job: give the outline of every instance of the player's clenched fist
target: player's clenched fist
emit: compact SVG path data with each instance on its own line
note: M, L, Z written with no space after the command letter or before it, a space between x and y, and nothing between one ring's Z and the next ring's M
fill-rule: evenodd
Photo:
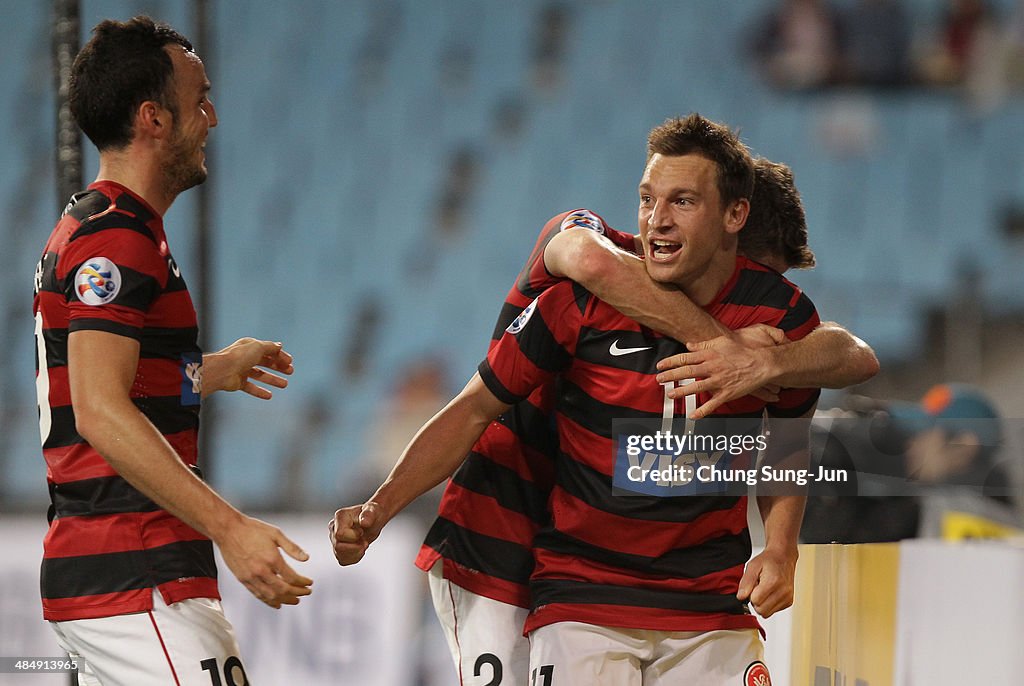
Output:
M328 526L330 538L335 556L340 565L352 565L361 560L371 542L377 538L384 523L376 503L370 502L337 510Z

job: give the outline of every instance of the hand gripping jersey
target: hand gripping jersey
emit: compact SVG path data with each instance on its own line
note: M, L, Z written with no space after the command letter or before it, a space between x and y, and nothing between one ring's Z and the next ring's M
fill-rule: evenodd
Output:
M152 608L152 588L157 588L167 603L198 597L218 598L212 542L162 509L124 480L76 431L67 366L69 333L82 330L102 331L137 339L141 344L140 360L130 395L137 408L154 424L186 464L196 470L202 355L197 343L197 319L190 296L167 245L161 218L143 200L116 183L101 180L74 197L50 237L36 272L34 309L37 345L37 385L40 407L40 428L51 502L41 575L44 618L56 621L102 617L144 611ZM88 389L88 402L104 403L105 388Z
M611 427L614 419L661 419L666 408L665 388L656 381L656 361L686 349L681 344L649 331L572 282L557 284L540 295L527 316L502 336L478 370L490 390L504 402L518 402L558 377L555 411L559 443L555 484L549 499L551 518L534 540L535 568L531 581L532 609L525 631L564 620L616 627L676 631L697 631L758 627L756 619L735 596L751 547L746 521L746 496L689 496L619 495L612 490L616 451ZM706 310L731 329L763 323L782 328L790 339L799 339L819 324L813 305L795 286L771 270L738 256L735 272ZM819 391L787 388L767 410L775 416L801 416L813 407ZM766 403L749 396L724 405L715 416L758 423ZM669 406L676 415L684 414L677 400Z
M532 543L536 532L549 520L547 500L553 480L553 459L558 445L550 412L553 385L540 386L496 420L485 431L445 489L438 515L415 562L422 570L429 570L440 558L444 577L473 593L525 608L529 607L528 583L533 567ZM596 214L583 208L557 215L546 223L527 262L507 296L492 337L491 348L537 296L555 284L565 281L547 273L542 255L549 241L562 230L579 227L602 233L624 250L634 250L634 236L612 229Z

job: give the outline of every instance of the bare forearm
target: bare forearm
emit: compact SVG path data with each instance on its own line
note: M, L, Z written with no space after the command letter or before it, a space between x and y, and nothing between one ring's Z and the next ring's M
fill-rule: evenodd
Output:
M807 496L801 495L758 495L757 499L758 507L764 523L765 535L765 548L794 551L797 546Z
M553 238L545 250L545 263L551 273L574 280L627 316L652 329L680 341L703 341L725 333L729 330L695 304L678 289L662 285L651 279L642 260L635 255L618 249L606 238L586 229L571 229Z
M465 390L423 426L408 445L385 481L370 499L382 509L385 521L389 520L415 499L452 475L462 463L476 441L494 418L507 408L487 392L478 376L474 376Z
M174 450L146 417L131 404L119 405L112 403L104 411L92 412L79 429L83 436L126 481L158 505L201 533L215 540L232 524L240 520L242 515L188 469Z
M769 381L784 387L799 388L842 388L864 382L874 376L879 370L878 361L872 349L865 342L834 323L824 323L799 341L764 349L771 370Z
M796 550L806 499L806 487L800 485L798 479L778 482L763 482L759 487L757 502L764 523L766 539L766 548ZM809 464L809 430L814 411L813 407L801 417L791 418L768 417L769 441L762 462L766 466L779 470L806 470Z
M695 304L679 290L663 286L651 280L641 259L623 252L618 260L619 268L611 270L603 277L591 284L583 283L583 286L627 316L652 329L680 341L702 341L724 334L729 330Z

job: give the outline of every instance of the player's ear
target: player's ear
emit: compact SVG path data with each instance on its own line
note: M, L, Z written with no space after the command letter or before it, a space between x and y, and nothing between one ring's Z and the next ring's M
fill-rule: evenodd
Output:
M167 137L171 131L172 121L172 113L156 101L148 100L141 103L136 111L134 126L134 134L137 136L141 134L150 138L161 139Z
M748 216L750 207L749 200L744 197L733 202L726 208L725 217L725 228L727 233L734 234L739 232L744 226Z

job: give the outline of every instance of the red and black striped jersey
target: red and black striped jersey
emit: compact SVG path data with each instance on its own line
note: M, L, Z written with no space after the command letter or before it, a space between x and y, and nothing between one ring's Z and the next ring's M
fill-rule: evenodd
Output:
M36 271L34 308L37 344L37 388L40 406L40 429L51 502L40 577L44 618L57 621L100 617L144 611L152 607L152 588L158 588L167 603L195 597L219 597L212 543L129 485L77 432L68 379L68 336L75 331L96 330L133 338L140 342L140 359L130 395L136 407L153 423L187 465L196 471L202 358L197 342L197 322L192 300L167 245L161 217L139 197L116 183L100 180L72 199L49 239ZM104 388L88 389L89 402L104 403Z
M533 569L532 543L536 532L549 520L547 500L554 476L553 459L558 446L551 411L553 385L539 387L490 424L445 489L436 519L415 562L421 569L429 570L440 558L445 578L474 593L507 603L529 608L528 582ZM556 215L545 224L524 267L507 296L492 337L491 347L498 343L507 328L534 299L551 286L565 280L551 275L544 266L543 253L549 241L562 230L579 226L602 233L623 249L634 251L634 236L611 228L599 215L583 208Z
M617 450L612 428L613 420L662 420L684 414L680 401L672 401L656 379L656 361L686 350L682 344L644 328L572 282L549 287L511 326L478 369L488 388L504 402L519 402L538 388L557 380L555 408L559 444L555 484L549 498L551 520L534 539L535 568L531 581L532 608L526 631L558 621L575 621L629 628L689 631L757 627L757 620L734 595L751 551L744 495L683 496L623 495L613 487ZM774 271L739 256L735 272L706 310L731 329L763 323L782 328L791 339L799 339L820 323L814 307L801 291ZM715 416L759 426L762 415L801 416L813 408L819 391L808 389L784 389L778 402L768 405L750 395L722 406Z

